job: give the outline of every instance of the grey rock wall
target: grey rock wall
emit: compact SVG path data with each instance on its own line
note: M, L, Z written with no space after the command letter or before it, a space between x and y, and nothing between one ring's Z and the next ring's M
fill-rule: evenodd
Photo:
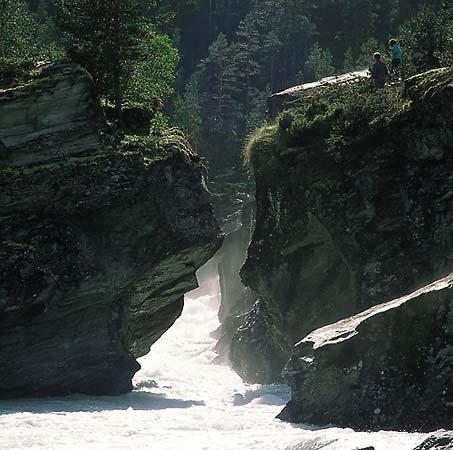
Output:
M33 77L22 85L0 91L0 141L5 145L0 147L0 166L23 166L59 160L70 155L87 154L96 150L99 146L99 133L104 124L94 85L89 74L82 68L68 64L44 66L38 69Z
M48 162L55 156L48 144L54 138L38 139L24 127L14 127L14 120L10 127L23 130L7 142L15 148L15 161L21 161L32 147L37 154L27 157L27 167L8 167L0 169L0 397L39 396L75 393L114 394L126 392L132 388L131 379L139 367L135 359L146 354L152 345L181 315L184 294L197 286L195 271L215 254L222 240L211 206L205 180L205 169L178 133L166 135L158 142L149 142L149 146L131 144L125 149L98 149L88 155L66 155L63 160ZM45 89L38 77L35 93L32 82L16 89L16 100L10 100L12 110L15 102L34 104L34 111L53 109L52 117L65 116L76 106L72 81L66 90L66 80L83 79L78 85L78 111L86 111L81 116L99 118L95 110L82 103L87 99L93 102L91 79L77 67L58 66L50 69L57 81ZM97 128L82 120L81 128L92 144L96 144ZM73 148L87 148L76 127L70 126L70 142L74 142ZM53 96L55 85L61 102L48 104L48 96ZM64 135L61 128L55 127L55 143Z

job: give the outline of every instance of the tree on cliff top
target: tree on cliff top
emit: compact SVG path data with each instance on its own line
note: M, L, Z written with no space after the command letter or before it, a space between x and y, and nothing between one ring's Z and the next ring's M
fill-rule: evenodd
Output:
M317 43L313 48L305 64L305 81L316 81L321 79L325 77L331 76L335 74L335 67L334 67L332 54L327 50L322 49Z
M424 5L417 14L402 26L401 33L401 42L406 55L405 60L407 74L413 74L438 67L451 65L453 60L453 3L449 5L448 2L443 2L438 5Z
M21 79L26 74L36 61L46 59L52 60L61 56L61 50L55 40L51 21L46 11L40 8L31 13L25 0L0 0L0 85L8 85Z
M134 102L145 108L150 107L153 100L172 93L175 70L178 59L177 51L173 47L170 39L157 31L151 20L153 3L142 0L57 0L59 11L57 18L58 25L64 33L68 52L72 59L84 66L92 74L102 96L109 102L113 103L118 124L122 127L122 110L125 101Z
M53 59L54 55L61 55L58 49L54 36L53 24L49 16L41 4L34 11L30 11L25 0L0 0L0 58L14 59L19 60L36 60L42 58Z
M25 3L20 0L0 0L0 58L17 57L26 57L34 53L36 49L36 44L33 31L36 26L31 16Z

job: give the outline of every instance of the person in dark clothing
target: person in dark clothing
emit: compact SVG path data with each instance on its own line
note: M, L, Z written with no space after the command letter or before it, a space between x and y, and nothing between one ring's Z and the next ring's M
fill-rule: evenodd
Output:
M374 55L375 62L371 71L371 76L374 80L376 89L380 89L384 88L385 84L386 78L389 74L389 71L385 63L381 62L381 54L377 52Z

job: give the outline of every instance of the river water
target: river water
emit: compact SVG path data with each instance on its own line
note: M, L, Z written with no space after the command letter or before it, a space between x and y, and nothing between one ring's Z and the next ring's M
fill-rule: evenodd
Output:
M218 289L212 288L209 295L195 294L186 297L186 305L183 315L169 331L154 345L150 354L140 360L142 369L136 376L134 381L136 388L131 394L113 398L80 396L43 400L8 401L0 403L0 449L66 449L90 449L217 450L320 450L353 450L373 445L376 450L411 450L424 439L423 435L381 432L377 433L356 433L351 430L334 428L320 429L286 424L274 418L289 399L288 389L284 386L245 385L238 376L227 367L213 363L215 339L209 334L218 327L217 312L219 305Z

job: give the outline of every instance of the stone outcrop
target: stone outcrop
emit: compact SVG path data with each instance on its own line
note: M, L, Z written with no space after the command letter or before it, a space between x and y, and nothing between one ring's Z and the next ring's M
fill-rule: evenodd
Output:
M369 70L363 70L361 71L351 72L336 76L330 76L314 82L292 87L280 92L278 92L270 96L268 100L268 109L270 117L274 119L277 115L281 111L296 107L301 105L308 96L315 95L321 89L334 85L336 86L353 84L361 80L369 78Z
M430 437L416 448L415 450L449 450L453 449L453 432L440 432Z
M76 149L80 142L95 144L99 139L96 126L76 121L60 137L58 125L53 128L57 136L28 135L24 127L20 138L6 141L15 148L0 173L0 397L66 394L76 392L100 394L122 393L131 389L131 379L139 367L135 359L146 354L151 346L173 323L182 311L184 294L197 286L195 271L210 258L221 244L220 232L213 214L205 181L205 170L198 156L193 154L184 139L175 132L157 139L130 140L119 148L96 148L86 156L86 145L79 144L84 154L60 159L61 153L56 148L57 162L48 144L66 136ZM93 87L88 76L75 67L64 66L49 68L56 80L84 79L77 89L70 83L57 81L49 87L68 86L58 93L59 102L53 103L52 117L59 117L59 107L70 110L75 89L78 93L83 117L99 118L97 103L92 102ZM49 112L48 96L38 76L35 93L32 83L17 89L9 109L14 110L15 99L21 104L33 102L35 110ZM26 154L26 168L12 167L23 163ZM36 154L27 153L30 148L36 148ZM88 104L82 105L82 99L89 99ZM2 137L10 133L3 128Z
M442 427L450 427L453 419L453 380L451 376L453 369L453 274L446 278L399 299L376 306L357 315L316 330L296 345L292 357L285 370L285 375L291 386L292 394L291 400L279 417L284 420L321 425L333 424L365 430L378 430L383 429L432 431Z
M72 155L89 154L99 147L99 130L103 127L104 123L93 82L89 74L80 67L68 64L42 66L37 68L29 80L20 85L0 90L0 140L7 149L1 148L1 166L24 166L46 161L55 161Z
M355 314L372 306L406 294L445 276L453 270L453 102L453 71L445 69L424 74L407 81L401 110L376 131L368 130L354 137L354 141L340 153L331 153L319 145L285 147L286 127L277 124L261 133L256 142L257 160L262 149L262 165L255 166L257 211L256 227L241 276L245 284L258 294L259 302L238 329L233 344L238 366L258 349L265 349L269 357L259 357L255 365L247 368L248 380L254 382L267 382L279 379L283 361L289 360L293 345L315 329Z

